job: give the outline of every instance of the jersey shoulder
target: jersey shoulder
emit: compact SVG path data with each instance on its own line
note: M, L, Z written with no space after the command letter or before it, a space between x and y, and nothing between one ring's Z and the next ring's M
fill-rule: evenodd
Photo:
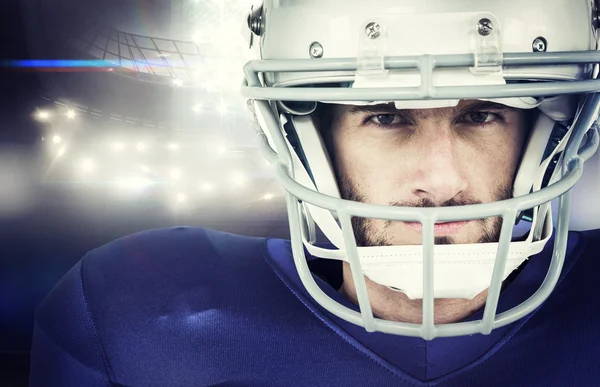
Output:
M129 375L144 354L155 352L151 348L167 342L184 330L174 322L199 323L203 321L218 322L214 317L226 308L239 308L241 303L234 295L250 283L269 278L272 286L278 282L265 260L266 240L200 228L176 227L144 231L119 238L89 252L61 279L36 310L31 355L31 386L50 385L55 382L65 386L87 385L91 387L105 385L108 379L114 380L116 375ZM135 352L130 349L147 342L149 348Z
M275 276L266 261L266 240L201 228L187 227L176 227L146 231L121 238L90 252L82 261L81 274L87 301L92 311L105 321L113 316L120 316L116 324L127 324L126 319L166 319L178 315L185 316L194 311L222 309L224 303L231 306L240 300L234 294L258 283L267 283Z
M255 266L256 260L261 258L266 239L250 237L197 227L174 227L143 231L120 238L89 252L82 260L82 274L86 282L109 288L113 286L122 290L124 286L133 286L140 285L146 288L150 282L158 285L157 280L166 285L175 279L180 282L190 279L198 282L198 276L210 277L226 271L244 271Z

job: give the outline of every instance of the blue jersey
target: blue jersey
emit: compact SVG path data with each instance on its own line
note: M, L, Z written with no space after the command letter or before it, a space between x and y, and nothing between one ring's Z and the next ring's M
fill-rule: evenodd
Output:
M143 232L119 239L90 252L66 274L37 309L31 359L31 386L93 387L106 386L435 386L443 387L458 386L600 386L600 286L599 231L570 233L566 262L559 282L548 300L527 317L485 335L445 338L431 340L367 332L334 316L320 307L305 291L294 268L290 241L247 237L198 228L177 227ZM506 310L527 298L542 282L551 258L552 239L541 254L531 257L500 295L499 311ZM311 269L320 287L334 299L356 310L337 290L341 284L341 262L309 258ZM481 319L481 310L468 319Z

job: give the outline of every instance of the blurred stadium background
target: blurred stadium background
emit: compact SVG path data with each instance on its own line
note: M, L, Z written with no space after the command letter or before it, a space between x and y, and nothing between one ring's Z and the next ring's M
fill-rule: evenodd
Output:
M26 386L34 309L59 279L86 252L123 235L146 229L179 225L200 226L249 235L288 237L283 190L277 186L272 168L259 153L239 90L243 78L242 67L250 53L241 31L252 2L245 0L7 0L2 3L0 28L2 32L0 87L0 246L0 386Z
M34 309L55 284L87 251L122 236L145 229L183 225L207 227L240 234L286 238L289 234L282 188L277 185L274 172L259 153L240 91L242 68L250 53L241 31L253 0L3 0L0 12L0 215L0 386L27 386L29 355ZM572 229L600 228L600 158L598 154L586 164L583 180L574 190Z

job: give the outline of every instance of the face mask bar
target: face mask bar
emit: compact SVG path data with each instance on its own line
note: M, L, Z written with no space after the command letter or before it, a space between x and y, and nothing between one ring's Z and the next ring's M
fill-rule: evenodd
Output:
M256 100L257 107L272 137L276 151L271 148L265 135L261 134L261 150L268 160L277 165L277 177L286 190L286 199L288 208L294 260L301 279L309 294L321 305L336 316L363 327L370 332L378 331L393 334L421 337L428 340L438 337L468 335L476 333L488 334L494 329L511 323L527 315L544 302L556 285L564 263L567 242L570 207L570 190L581 176L584 161L597 151L599 141L597 119L600 106L600 94L591 94L587 96L581 110L574 120L572 134L568 141L561 164L562 179L538 191L527 195L498 202L447 208L406 208L355 202L332 197L313 191L295 181L291 154L282 135L277 117L267 100L293 100L297 101L322 100L390 100L436 98L496 98L522 96L543 96L576 93L585 93L600 90L600 82L595 80L474 87L448 87L436 88L429 84L418 88L370 89L304 88L300 90L261 87L256 71L281 71L282 64L289 71L308 70L301 63L312 63L311 71L323 71L322 65L308 60L286 61L251 62L246 67L248 82L244 92L246 97ZM422 226L423 254L423 297L422 324L402 323L375 318L369 300L351 222L353 216L399 221L421 222ZM433 270L434 224L441 221L472 220L496 216L503 219L497 254L482 320L447 324L434 324ZM559 216L551 263L542 285L531 297L521 304L500 314L496 314L504 269L508 255L513 225L518 212L546 203L559 197ZM360 313L339 304L324 293L315 282L307 263L302 242L303 217L301 213L301 201L336 212L340 221L347 255L356 289ZM554 58L549 63L591 63L600 60L599 53L573 53L576 57L560 54L543 55ZM539 61L531 62L531 54L505 55L505 63L539 65ZM419 60L389 59L387 65L395 64L423 68ZM452 63L472 64L472 56L453 56ZM326 65L336 64L351 70L350 60L331 60ZM442 64L449 62L427 60L429 70L433 69L433 63Z
M600 80L595 79L499 85L469 86L451 86L437 87L433 85L433 72L434 68L455 67L474 67L475 61L473 53L456 55L432 55L397 57L389 57L384 60L384 67L389 70L418 69L421 74L421 87L385 88L307 88L263 87L259 78L259 73L343 71L357 71L357 59L331 59L309 60L302 59L290 60L256 60L248 62L244 67L245 79L242 89L243 96L250 99L288 101L355 101L359 100L380 101L435 99L472 99L549 96L564 94L590 93L600 91ZM584 52L536 53L508 53L503 55L503 62L506 67L520 66L579 65L585 64L594 65L600 62L600 52ZM528 76L525 80L532 78Z

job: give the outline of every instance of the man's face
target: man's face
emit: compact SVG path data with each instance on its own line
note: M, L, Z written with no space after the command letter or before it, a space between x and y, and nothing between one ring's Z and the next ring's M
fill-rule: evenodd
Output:
M393 104L364 107L339 105L334 107L331 138L337 175L343 198L369 203L413 207L436 207L486 203L511 197L513 180L527 132L525 114L523 110L483 101L461 101L458 106L451 108L408 110L396 110ZM421 231L420 223L353 218L356 239L359 246L421 244ZM498 240L501 224L501 218L488 218L479 220L435 225L436 244L490 242Z

